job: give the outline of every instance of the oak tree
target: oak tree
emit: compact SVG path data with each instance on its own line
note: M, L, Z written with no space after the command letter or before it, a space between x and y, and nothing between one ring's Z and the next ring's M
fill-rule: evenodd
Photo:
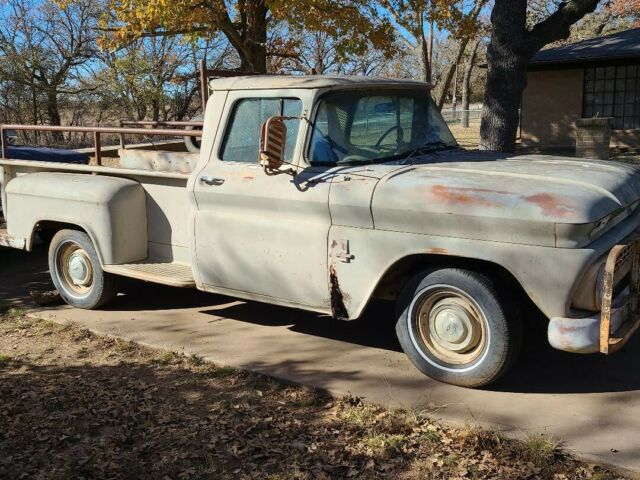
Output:
M586 15L596 10L601 0L571 0L559 3L550 15L531 26L527 26L527 14L528 0L495 0L491 18L492 33L487 53L488 67L484 106L482 116L480 149L510 152L515 150L520 103L527 81L527 66L535 54L545 46L553 42L569 37L572 26Z
M32 91L33 110L32 121L36 122L38 118L37 112L40 101L45 104L48 123L55 125L61 125L60 100L61 96L77 93L81 87L77 81L81 74L80 69L88 63L95 53L95 40L94 33L97 14L94 1L86 0L77 0L60 9L51 1L37 2L30 0L8 0L0 10L0 18L5 28L0 29L0 78L22 86Z
M389 45L393 35L390 25L379 18L375 9L365 0L236 0L232 2L221 0L109 0L109 13L104 19L103 29L108 35L110 46L121 45L140 37L187 35L193 37L207 37L217 32L224 34L240 58L240 70L261 73L267 73L267 57L277 56L296 56L289 48L280 48L283 44L290 48L289 42L272 42L268 31L275 21L286 20L294 29L303 26L308 30L327 33L335 38L343 38L344 42L337 46L339 51L363 51L368 43L380 46Z

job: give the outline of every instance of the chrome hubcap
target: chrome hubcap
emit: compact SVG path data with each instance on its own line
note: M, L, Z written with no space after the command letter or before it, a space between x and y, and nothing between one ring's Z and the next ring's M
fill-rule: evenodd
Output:
M462 293L442 287L426 294L419 305L417 321L418 332L424 344L431 353L440 360L453 364L464 364L472 361L479 356L485 344L486 319L475 302Z
M433 308L429 315L429 325L432 332L433 339L442 347L455 352L464 352L473 347L478 342L479 324L472 319L472 313L468 311L454 299L446 299L439 302Z
M70 294L77 296L85 296L90 293L93 281L93 269L90 258L85 250L77 244L70 242L60 246L58 253L58 264L59 277Z
M90 281L89 275L90 267L85 256L81 252L76 252L71 255L68 264L68 268L71 280L75 285L82 286L88 285Z

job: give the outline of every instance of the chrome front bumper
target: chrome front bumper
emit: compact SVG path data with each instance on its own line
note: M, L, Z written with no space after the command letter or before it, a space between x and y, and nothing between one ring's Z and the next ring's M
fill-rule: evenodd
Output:
M605 266L601 312L585 318L572 318L556 317L551 319L548 330L549 343L556 349L577 353L597 353L610 354L620 350L640 327L640 240L634 240L629 243L615 246L609 254Z

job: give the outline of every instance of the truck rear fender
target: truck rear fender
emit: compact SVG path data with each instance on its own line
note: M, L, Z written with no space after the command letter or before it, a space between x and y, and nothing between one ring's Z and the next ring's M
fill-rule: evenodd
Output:
M143 260L147 257L148 240L146 198L144 190L138 182L124 178L104 176L50 172L39 172L14 178L6 186L7 209L8 213L7 224L8 233L14 237L26 239L27 249L31 250L34 237L38 229L46 229L51 232L65 228L77 228L85 231L91 238L103 265L123 264Z

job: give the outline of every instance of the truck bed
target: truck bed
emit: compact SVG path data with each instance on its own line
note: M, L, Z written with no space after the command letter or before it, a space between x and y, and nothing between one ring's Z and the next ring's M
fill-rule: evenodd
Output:
M106 166L67 164L9 159L0 159L0 181L5 184L17 177L37 173L58 173L81 174L127 178L139 183L144 190L147 198L148 242L149 260L159 263L171 262L190 263L190 253L191 237L186 219L191 206L189 197L186 187L191 174L180 171L163 171L158 169L173 163L170 168L181 167L177 164L184 160L184 154L176 152L176 158L166 152L147 152L138 157L128 157L127 161L131 165L139 161L140 168L128 168L124 166ZM0 246L12 246L16 248L24 249L26 240L13 238L2 232ZM2 205L6 205L6 192L1 188Z
M111 167L91 165L68 164L39 161L8 159L0 159L0 167L10 170L14 169L19 171L23 169L30 173L38 171L51 171L66 172L106 174L120 176L152 177L156 178L179 179L188 180L190 173L160 171L154 170L138 169L118 167Z

